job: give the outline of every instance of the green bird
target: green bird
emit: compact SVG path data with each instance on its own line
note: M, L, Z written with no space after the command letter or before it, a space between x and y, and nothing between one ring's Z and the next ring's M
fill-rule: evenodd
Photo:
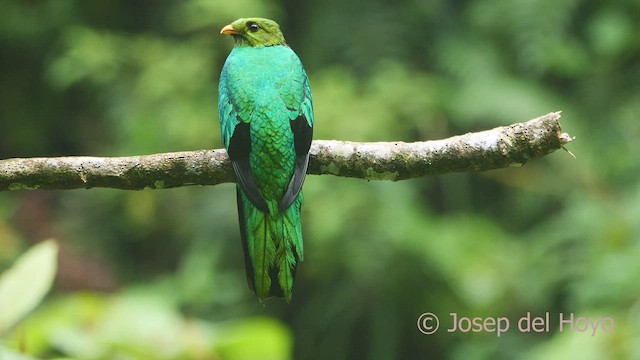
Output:
M274 21L262 18L241 18L222 28L221 33L232 36L235 44L223 67L220 78L218 100L222 139L231 160L237 181L237 204L248 284L261 300L272 296L283 297L290 302L297 263L303 260L303 243L301 225L302 186L306 175L313 130L313 106L308 77L298 56L286 43L278 24Z

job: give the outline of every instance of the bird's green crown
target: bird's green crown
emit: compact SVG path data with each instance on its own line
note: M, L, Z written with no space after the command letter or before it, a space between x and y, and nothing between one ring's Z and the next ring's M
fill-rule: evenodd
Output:
M234 39L237 46L250 46L255 47L281 45L286 45L286 42L278 24L272 20L254 17L255 18L241 18L224 27L221 31L222 34L231 35Z

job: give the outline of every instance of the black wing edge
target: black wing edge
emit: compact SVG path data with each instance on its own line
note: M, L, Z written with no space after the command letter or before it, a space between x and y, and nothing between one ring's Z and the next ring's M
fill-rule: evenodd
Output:
M296 154L296 158L294 172L287 189L279 204L280 211L284 211L290 207L297 197L302 188L307 171L309 159L309 151L313 135L313 128L309 125L305 116L301 115L294 120L290 121L291 129L294 135L294 143Z
M269 213L268 206L260 191L257 186L249 165L249 154L251 150L250 129L250 124L241 121L236 126L233 134L229 142L228 148L228 152L238 183L253 205L261 211L265 213Z
M244 213L240 187L238 185L237 190L237 205L239 221L240 228L241 240L243 249L245 264L245 268L248 286L253 293L256 293L254 278L254 270L251 259L249 254L248 243L246 233L245 215Z

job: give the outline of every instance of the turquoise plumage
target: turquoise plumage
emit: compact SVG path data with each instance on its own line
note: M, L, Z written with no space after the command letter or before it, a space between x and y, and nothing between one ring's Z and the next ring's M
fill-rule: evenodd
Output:
M313 127L313 109L311 92L307 75L297 55L286 44L278 25L270 20L259 18L238 19L220 32L233 36L236 44L225 63L220 76L218 100L222 139L231 159L237 180L237 198L239 219L249 285L261 300L273 296L283 297L290 302L297 263L303 260L303 245L301 225L302 186L306 174Z

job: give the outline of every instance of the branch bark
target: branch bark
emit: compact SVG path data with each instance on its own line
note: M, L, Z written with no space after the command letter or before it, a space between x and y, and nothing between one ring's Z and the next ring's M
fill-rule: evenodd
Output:
M528 161L548 154L562 147L573 139L567 134L562 132L559 122L560 112L556 112L522 123L517 123L480 132L470 133L441 140L409 143L401 142L387 142L365 143L329 140L317 140L311 145L308 173L316 175L328 174L372 180L399 180L455 172L471 172L523 165ZM0 191L30 189L62 190L99 187L129 190L170 188L191 185L212 185L234 181L234 174L225 149L217 149L123 157L87 157L21 158L0 160Z

